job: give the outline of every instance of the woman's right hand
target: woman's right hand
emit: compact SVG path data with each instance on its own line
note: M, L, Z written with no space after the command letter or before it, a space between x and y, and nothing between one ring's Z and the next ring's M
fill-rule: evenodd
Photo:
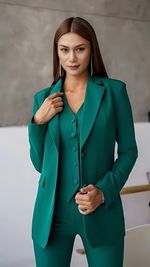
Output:
M52 119L52 117L56 115L57 113L62 111L63 109L63 103L62 98L63 92L57 92L52 94L46 98L45 99L40 107L37 111L34 116L34 123L39 124L43 124L47 122Z

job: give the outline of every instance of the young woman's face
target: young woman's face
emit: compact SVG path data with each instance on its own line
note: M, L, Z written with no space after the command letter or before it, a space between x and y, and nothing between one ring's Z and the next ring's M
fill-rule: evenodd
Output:
M70 32L65 34L59 39L58 44L57 53L58 51L58 56L62 66L66 72L66 74L76 76L82 73L88 73L88 66L90 59L91 51L90 42L79 35L75 33Z

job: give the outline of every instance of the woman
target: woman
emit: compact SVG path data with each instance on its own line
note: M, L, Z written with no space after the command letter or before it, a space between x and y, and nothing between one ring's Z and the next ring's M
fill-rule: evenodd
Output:
M116 79L108 78L102 59L94 29L87 21L79 17L70 17L61 23L54 37L54 80L51 86L36 93L34 97L32 119L29 124L30 157L35 168L40 174L38 190L34 210L32 225L32 236L37 267L69 267L75 236L79 234L83 242L89 267L123 267L123 261L125 226L122 203L119 193L126 181L133 167L137 157L137 150L131 106L126 89L126 84L122 81ZM118 145L118 158L114 160L115 140Z

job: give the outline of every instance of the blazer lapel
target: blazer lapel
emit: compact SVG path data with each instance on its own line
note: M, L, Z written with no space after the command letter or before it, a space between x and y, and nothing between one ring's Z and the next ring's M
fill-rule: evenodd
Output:
M57 152L59 151L59 141L60 137L59 122L59 113L58 113L49 121L48 125L48 129L53 140L56 146ZM55 85L54 86L50 93L50 95L54 93L59 92L62 90L62 79L59 79Z
M85 143L90 133L94 123L96 116L101 104L105 90L105 88L100 77L95 77L95 78L90 76L88 80L86 91L85 99L83 109L82 117L81 121L80 136L80 150L82 150L83 146Z
M89 76L86 90L82 116L81 120L80 139L80 150L82 150L83 146L89 135L93 125L96 118L97 113L100 107L105 90L105 88L103 85L102 78ZM48 129L50 133L51 137L52 137L57 149L57 152L59 152L59 140L60 136L59 121L59 113L58 113L49 121L48 125ZM63 78L60 78L54 86L50 93L51 94L62 91L62 84Z

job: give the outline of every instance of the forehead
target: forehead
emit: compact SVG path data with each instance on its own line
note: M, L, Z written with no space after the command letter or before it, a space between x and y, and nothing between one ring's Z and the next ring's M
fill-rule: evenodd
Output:
M58 42L58 45L63 45L71 47L82 44L89 44L89 41L81 36L81 35L74 33L71 32L67 33L61 36L61 37Z

